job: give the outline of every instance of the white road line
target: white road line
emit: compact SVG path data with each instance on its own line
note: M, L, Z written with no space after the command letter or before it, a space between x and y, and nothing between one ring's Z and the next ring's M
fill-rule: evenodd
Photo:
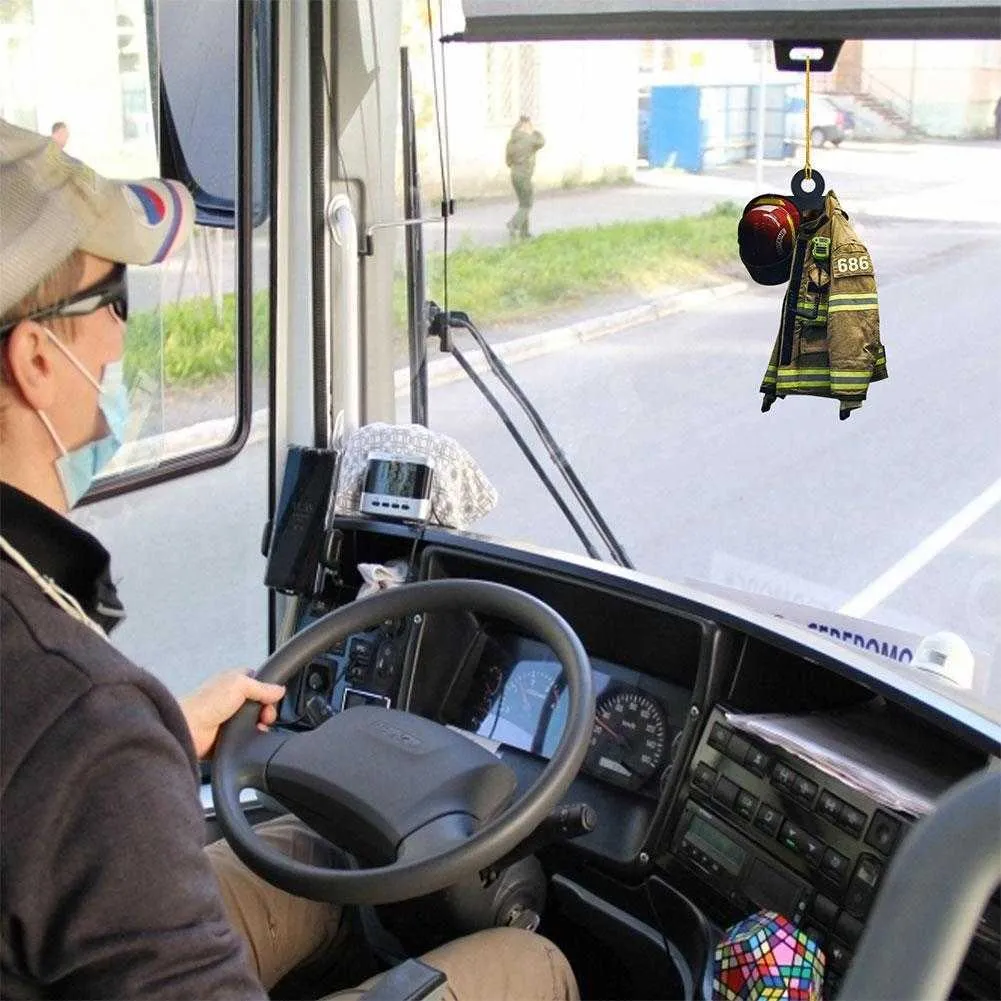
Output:
M873 581L840 608L840 613L856 617L864 617L954 541L985 514L1001 501L1001 479L999 479L951 518L932 533L896 563Z

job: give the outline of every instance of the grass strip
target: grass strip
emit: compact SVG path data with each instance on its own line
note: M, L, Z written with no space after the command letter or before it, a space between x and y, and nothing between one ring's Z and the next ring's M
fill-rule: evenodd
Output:
M666 220L631 222L550 232L527 241L499 247L463 248L449 252L448 269L449 306L473 312L480 327L521 319L542 308L552 308L581 302L592 296L626 290L648 291L667 286L692 284L736 259L736 227L740 207L729 201L702 215ZM436 253L428 256L429 298L443 302L442 256ZM394 297L394 318L399 329L405 325L405 289L401 284Z

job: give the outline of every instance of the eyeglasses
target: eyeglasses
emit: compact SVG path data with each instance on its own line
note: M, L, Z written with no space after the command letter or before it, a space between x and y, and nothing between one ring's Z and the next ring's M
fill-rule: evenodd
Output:
M110 305L116 317L126 323L128 315L128 295L126 273L126 265L117 263L106 277L89 287L81 290L53 305L45 307L0 326L0 338L6 336L23 320L38 320L57 316L71 317L88 315Z

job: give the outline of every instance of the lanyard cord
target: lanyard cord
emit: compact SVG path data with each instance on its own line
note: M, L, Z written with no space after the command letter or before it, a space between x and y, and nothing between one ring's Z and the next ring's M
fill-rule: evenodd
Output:
M804 180L812 177L811 156L811 91L810 68L810 59L807 55L805 62L805 136L804 147L805 151Z
M86 626L104 639L108 639L105 631L84 612L77 599L56 584L52 579L41 574L22 554L0 535L0 547L38 586L52 601L74 619Z

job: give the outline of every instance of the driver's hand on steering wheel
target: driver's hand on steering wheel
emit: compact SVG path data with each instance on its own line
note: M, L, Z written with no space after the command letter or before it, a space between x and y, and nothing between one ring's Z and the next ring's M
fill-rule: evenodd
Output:
M220 726L226 722L250 699L261 704L258 729L265 730L278 719L276 706L286 691L283 685L262 682L251 676L236 670L228 670L207 680L193 692L178 699L192 737L197 756L200 760L210 758L216 742Z

